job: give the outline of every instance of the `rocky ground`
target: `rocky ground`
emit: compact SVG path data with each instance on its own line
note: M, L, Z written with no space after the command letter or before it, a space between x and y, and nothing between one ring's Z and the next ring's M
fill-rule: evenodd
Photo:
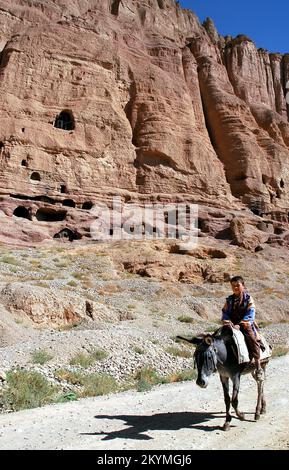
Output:
M238 273L245 276L250 293L254 296L257 306L257 316L265 336L273 346L286 347L289 335L288 294L287 284L289 275L286 248L265 247L260 253L251 253L239 247L232 246L225 242L202 238L198 246L192 250L182 251L176 241L136 242L117 242L109 244L93 244L84 246L80 244L44 245L37 248L0 248L0 279L1 301L0 309L1 347L0 369L3 377L9 370L19 366L25 370L39 371L51 382L61 387L64 392L81 390L81 386L67 380L67 373L104 373L113 376L119 386L131 387L138 373L148 367L162 377L169 376L168 381L173 381L176 374L191 371L193 364L193 347L175 343L176 335L193 335L203 332L211 332L218 328L221 309L225 298L230 292L229 277ZM103 356L84 366L81 361L71 364L77 355L82 353L88 356L95 350L104 352ZM35 359L35 354L40 351L49 356L42 362Z

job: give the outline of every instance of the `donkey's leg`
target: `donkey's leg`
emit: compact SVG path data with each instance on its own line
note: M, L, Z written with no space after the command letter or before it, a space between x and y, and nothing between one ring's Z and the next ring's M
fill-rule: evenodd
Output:
M263 384L262 394L261 405L262 403L261 410L261 414L266 414L266 403L264 391L264 382ZM262 366L264 373L264 378L265 376L266 368L266 364L263 366Z
M261 418L260 417L262 406L263 391L264 385L264 374L263 369L261 375L258 369L258 371L255 370L252 374L253 378L256 380L257 384L258 395L257 399L257 403L255 413L255 421L257 421Z
M226 405L226 420L224 424L223 429L225 431L229 430L230 426L230 421L231 423L232 418L230 414L230 408L231 402L229 392L229 378L220 375L220 379L223 387L224 396L224 400Z
M238 397L240 386L240 375L238 372L233 378L233 387L232 404L233 408L234 408L238 418L243 421L245 418L245 417L244 413L240 412L238 408Z
M264 395L264 385L263 387L262 402L261 402L262 404L260 413L262 414L266 414L266 401Z

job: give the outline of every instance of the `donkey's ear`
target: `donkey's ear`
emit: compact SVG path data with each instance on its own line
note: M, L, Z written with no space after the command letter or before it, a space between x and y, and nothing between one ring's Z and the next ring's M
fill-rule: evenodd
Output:
M177 336L176 338L177 342L181 340L182 341L189 342L187 343L193 344L193 340L191 339L180 336Z
M202 337L194 337L194 339L193 337L191 341L192 343L193 344L198 345L202 342L204 338Z

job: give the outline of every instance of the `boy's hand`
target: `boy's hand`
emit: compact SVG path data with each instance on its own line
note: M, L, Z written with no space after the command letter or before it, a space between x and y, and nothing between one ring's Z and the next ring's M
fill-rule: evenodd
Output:
M246 329L250 328L250 322L246 321L243 321L239 324L242 325L243 328Z

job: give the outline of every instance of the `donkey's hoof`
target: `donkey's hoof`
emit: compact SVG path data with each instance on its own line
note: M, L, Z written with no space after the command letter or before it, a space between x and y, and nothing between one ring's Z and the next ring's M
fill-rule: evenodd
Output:
M223 426L223 431L228 431L230 428L230 423L229 422L225 422L225 424Z
M237 412L237 417L242 421L246 420L245 419L245 414L243 412L239 412L238 414Z
M256 412L255 417L255 421L259 421L260 419L260 414L257 414Z
M266 414L266 408L262 408L264 409L261 409L261 414Z

